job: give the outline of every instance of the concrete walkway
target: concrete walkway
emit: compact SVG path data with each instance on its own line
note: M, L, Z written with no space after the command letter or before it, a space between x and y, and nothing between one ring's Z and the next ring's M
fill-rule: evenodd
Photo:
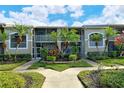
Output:
M31 66L35 61L36 63L36 60L31 60L33 61L30 61L14 69L13 71L22 71L27 70L27 68Z
M77 75L80 71L91 70L96 70L98 69L98 65L93 62L92 62L89 61L87 62L91 64L95 66L93 67L88 67L72 68L68 69L61 72L55 71L55 70L40 68L33 70L26 70L28 67L32 65L35 61L31 61L15 69L14 70L14 71L21 72L29 72L27 71L32 72L38 72L42 74L46 77L45 81L42 87L45 88L83 88L83 86L80 82L77 77ZM120 69L124 69L124 66L112 67L105 67L105 66L101 69L118 69L116 68Z

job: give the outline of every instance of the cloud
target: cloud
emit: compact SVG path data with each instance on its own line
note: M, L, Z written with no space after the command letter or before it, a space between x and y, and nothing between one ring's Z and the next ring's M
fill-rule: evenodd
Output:
M83 24L124 24L124 6L105 6L103 10L101 15L97 17L91 18L83 22Z
M78 18L84 15L84 10L83 12L82 6L76 6L72 5L74 6L67 6L67 10L72 13L70 15L70 16L77 19Z
M71 26L81 26L85 24L117 24L123 24L124 22L124 6L118 6L120 5L112 6L105 6L100 15L91 18L91 17L87 19L84 21L79 21L80 17L84 16L84 11L82 6L74 6L70 5L62 6L51 6L41 5L43 6L38 6L24 7L21 12L9 11L9 17L5 17L6 11L1 11L0 14L0 21L1 23L16 22L26 24L32 25L47 26L67 26L68 21L72 20L73 18L73 24L72 22ZM60 18L61 19L57 19L53 21L51 21L49 20L49 16L50 14L55 15L59 14L63 14L71 17L72 19L65 20Z
M76 21L70 26L81 27L82 25L82 23L77 21Z
M5 11L0 11L0 22L3 23L11 23L12 21L12 19L10 18L6 18L5 15Z
M49 24L49 26L68 26L68 24L63 20L59 19L59 20L54 21Z
M65 21L64 23L64 20L60 19L62 20L56 20L52 22L50 22L48 17L50 13L51 14L62 14L67 13L67 8L66 10L65 6L47 6L43 5L45 6L36 6L26 7L22 8L22 12L17 12L11 11L9 12L10 18L12 18L14 22L16 22L26 24L35 25L39 25L41 26L44 25L42 26L46 25L47 26L53 24L54 26L56 21L58 23L55 25L63 25L61 24L66 25L67 25Z

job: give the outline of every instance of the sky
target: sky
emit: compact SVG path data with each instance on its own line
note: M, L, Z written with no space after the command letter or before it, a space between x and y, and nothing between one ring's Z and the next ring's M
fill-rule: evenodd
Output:
M82 5L78 6L70 5L62 5L58 6L54 5L50 6L45 5L37 6L39 5L34 6L30 5L0 5L0 23L13 23L15 22L23 24L38 26L74 26L91 25L109 24L124 24L124 6L120 5L113 5L115 6L109 5L104 6L102 5Z

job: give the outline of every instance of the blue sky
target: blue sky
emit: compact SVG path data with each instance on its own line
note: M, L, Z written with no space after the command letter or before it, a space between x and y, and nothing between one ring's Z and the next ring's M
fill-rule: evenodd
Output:
M75 6L71 6L67 5L63 6L41 6L23 5L1 5L0 8L1 13L0 18L1 18L0 21L3 22L12 22L16 21L17 22L21 22L26 24L37 25L59 25L76 26L80 26L84 24L101 24L116 23L114 22L119 23L119 19L122 19L120 23L123 23L123 16L117 11L124 10L124 7L122 6L111 6L95 5L91 5ZM118 16L113 16L115 15L120 15Z

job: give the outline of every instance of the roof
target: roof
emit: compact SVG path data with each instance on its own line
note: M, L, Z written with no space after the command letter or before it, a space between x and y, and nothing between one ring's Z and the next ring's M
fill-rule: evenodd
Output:
M124 24L106 24L104 25L84 25L81 27L86 28L104 28L109 27L120 28L124 28Z
M99 24L101 25L89 25L75 26L33 26L33 28L67 28L65 27L70 28L105 28L109 26L111 27L118 28L124 28L124 24L101 24L103 25ZM9 23L0 23L0 27L13 27L14 25L15 24Z

